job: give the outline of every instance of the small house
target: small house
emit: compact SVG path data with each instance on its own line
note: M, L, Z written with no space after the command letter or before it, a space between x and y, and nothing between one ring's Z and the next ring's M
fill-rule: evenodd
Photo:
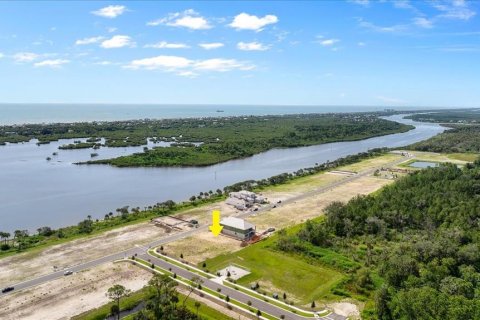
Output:
M221 232L226 235L231 236L240 240L247 240L255 235L256 226L242 219L234 217L228 217L221 220L220 225L224 227Z

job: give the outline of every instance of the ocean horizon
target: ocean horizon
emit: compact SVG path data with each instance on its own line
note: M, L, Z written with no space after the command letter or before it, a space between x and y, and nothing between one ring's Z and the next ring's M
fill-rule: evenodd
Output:
M406 111L410 110L443 109L447 107L426 107L404 106L400 107L384 106L365 106L291 105L234 105L212 104L103 104L47 103L0 103L0 125L13 125L39 123L60 123L106 121L116 121L142 119L159 119L230 116L255 115L279 115L283 114L357 112L381 111L387 109Z

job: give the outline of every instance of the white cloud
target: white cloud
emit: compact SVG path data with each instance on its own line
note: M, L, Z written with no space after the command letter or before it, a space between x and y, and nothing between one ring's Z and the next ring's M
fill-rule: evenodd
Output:
M163 55L154 57L135 60L134 59L131 63L125 67L131 69L145 69L149 70L160 69L172 70L186 68L192 65L193 61L183 57L175 56L170 56Z
M379 26L377 25L359 18L358 20L359 26L376 32L387 33L395 33L404 31L408 28L407 27L406 25L401 25L383 26Z
M369 6L370 2L369 0L351 0L351 2L359 5L365 6Z
M463 0L454 0L450 1L437 1L431 2L433 7L442 13L437 17L443 18L461 20L468 20L477 14L476 12L469 7L468 3Z
M197 75L197 72L203 71L220 72L224 72L236 70L241 70L245 71L255 69L254 65L234 59L228 59L218 58L203 60L192 60L185 57L162 55L154 57L135 60L131 61L128 65L124 66L124 68L136 70L142 69L149 70L159 70L178 73L178 75L191 77Z
M223 72L234 70L251 70L255 68L255 66L247 64L243 62L233 59L229 59L213 58L215 59L210 59L198 61L195 64L194 69L201 70Z
M106 29L108 30L107 31L110 33L112 33L118 30L116 27L110 27Z
M46 60L38 62L33 65L36 67L50 67L54 68L59 67L70 62L70 60L62 59L55 59L53 60Z
M410 4L409 0L394 0L393 3L393 4L395 8L404 9L411 9L414 7Z
M182 27L194 30L203 30L212 28L207 19L203 17L197 12L192 9L189 9L182 12L171 13L166 17L153 21L147 23L147 25L152 26L165 25L175 27Z
M340 41L339 39L327 39L323 40L320 40L319 43L323 46L327 47L332 46Z
M165 41L163 41L153 44L148 44L143 47L148 48L154 48L161 49L165 48L166 49L181 49L190 48L190 46L186 44L182 43L169 43Z
M364 42L358 42L357 45L361 47L367 46L366 45L366 43Z
M204 49L207 50L217 49L222 47L225 45L222 43L216 42L214 43L200 43L199 46Z
M105 66L114 64L110 61L104 60L105 61L100 61L93 64L98 65L100 65Z
M190 78L194 78L198 76L199 74L192 71L180 71L182 72L178 72L177 75Z
M252 30L257 32L262 31L264 27L268 25L277 23L280 20L274 15L267 15L263 17L258 17L254 15L250 15L246 13L242 13L237 15L234 19L229 25L229 26L238 30Z
M111 19L121 15L125 12L127 8L125 6L121 5L111 5L109 6L108 6L92 12L91 13L95 15Z
M135 42L133 41L131 37L124 35L116 35L111 38L112 39L105 40L102 42L100 46L107 49L116 48L129 47L133 47L135 46Z
M4 54L0 52L0 59L4 57L5 55Z
M247 51L265 51L269 49L269 46L267 46L261 43L257 42L253 42L247 43L243 42L239 42L236 47L240 50Z
M76 39L75 45L85 45L97 43L104 39L104 37L100 36L96 36L98 37L90 37L77 40Z
M428 29L433 28L433 21L423 17L417 17L413 19L413 23L417 26Z
M30 52L20 52L13 55L13 60L14 58L15 62L21 63L26 62L31 62L39 58L40 56L40 55Z

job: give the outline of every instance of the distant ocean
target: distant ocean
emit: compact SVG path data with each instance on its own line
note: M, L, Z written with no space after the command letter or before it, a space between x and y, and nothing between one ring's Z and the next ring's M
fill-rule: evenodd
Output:
M378 111L393 107L383 106L290 106L216 105L164 105L140 104L136 105L130 104L0 104L0 125L34 123L74 122L95 121L110 121L140 119L148 118L155 119L197 117L208 117L254 115L269 115L309 113L351 112ZM393 108L399 110L407 110L420 109L414 107Z

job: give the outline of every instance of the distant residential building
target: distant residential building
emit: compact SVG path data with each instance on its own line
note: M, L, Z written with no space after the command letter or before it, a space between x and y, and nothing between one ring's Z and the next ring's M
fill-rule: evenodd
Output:
M234 237L241 240L247 240L255 235L256 226L242 219L234 217L228 217L221 220L220 224L223 228L221 232L226 235Z
M241 190L241 191L236 192L232 192L228 195L232 198L236 198L252 204L255 203L263 203L265 202L265 198L253 192L245 190Z

